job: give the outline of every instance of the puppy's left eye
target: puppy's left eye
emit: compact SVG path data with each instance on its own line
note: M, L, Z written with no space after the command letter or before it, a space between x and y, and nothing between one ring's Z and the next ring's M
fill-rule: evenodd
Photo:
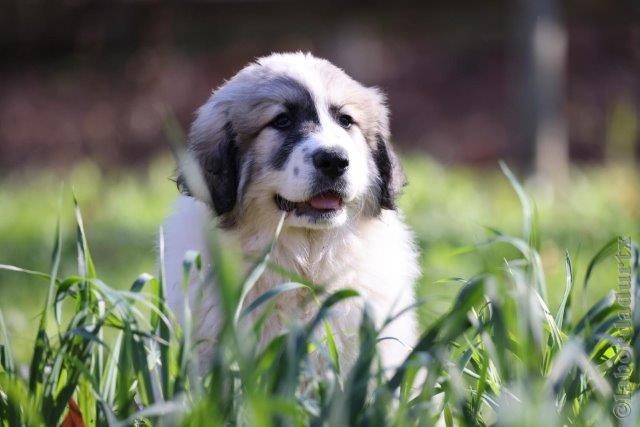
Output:
M339 114L337 118L340 125L341 126L346 129L349 129L354 122L352 117L350 115L346 114Z
M280 130L284 130L290 127L293 123L293 121L289 114L285 113L282 113L277 116L271 121L270 126L276 129Z

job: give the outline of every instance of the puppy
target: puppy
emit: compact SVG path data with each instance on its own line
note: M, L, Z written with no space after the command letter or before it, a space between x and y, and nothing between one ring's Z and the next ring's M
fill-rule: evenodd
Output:
M181 288L182 260L187 250L198 250L206 261L211 259L207 244L208 227L216 224L224 242L235 242L247 259L256 259L268 246L283 215L283 227L271 258L275 264L324 287L329 292L346 287L357 289L361 297L340 302L329 315L343 367L350 367L356 359L359 343L357 334L364 304L369 306L378 326L388 317L414 304L413 285L419 274L416 249L412 236L396 206L396 200L406 180L389 141L389 120L384 95L376 88L364 87L328 61L306 54L272 54L256 60L218 88L198 111L190 132L189 151L202 173L188 180L190 171L183 167L178 182L183 192L165 226L166 256L166 279L169 303L180 316L183 299ZM216 286L209 286L199 292L193 289L189 291L200 360L207 360L214 345L220 319ZM417 339L415 312L408 310L383 330L380 336L395 338L380 340L378 344L383 366L392 367L402 362ZM292 320L307 321L316 313L317 307L306 290L282 293L277 299L275 312L267 320L262 339L269 340L287 328ZM260 278L246 300L247 304L266 291L286 281L280 274L268 269Z

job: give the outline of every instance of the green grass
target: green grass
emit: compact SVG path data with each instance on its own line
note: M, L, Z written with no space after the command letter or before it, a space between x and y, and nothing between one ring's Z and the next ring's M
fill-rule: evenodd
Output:
M54 173L30 177L15 175L6 179L1 191L0 262L36 269L49 264L51 278L0 271L0 306L4 320L0 325L0 418L5 425L57 423L66 416L70 399L76 402L87 425L114 425L133 422L193 425L241 424L246 425L429 425L440 419L455 425L493 424L508 425L618 424L613 412L620 381L629 379L631 406L638 407L638 313L631 328L617 328L614 322L621 310L612 295L619 283L615 256L616 236L629 236L637 241L640 229L639 175L624 168L573 170L570 188L553 194L542 188L526 186L534 201L516 194L517 182L510 182L499 170L479 171L444 167L422 156L407 156L406 163L410 184L401 204L423 250L423 276L416 290L424 302L419 311L424 333L413 354L397 372L382 373L373 344L379 334L365 315L362 321L360 354L352 373L341 380L334 372L316 373L309 363L309 350L329 355L330 372L338 366L330 340L318 341L311 332L323 327L327 308L356 293L347 289L328 296L314 286L307 291L322 303L312 323L297 325L263 349L256 345L261 323L249 329L238 326L244 288L249 285L227 253L216 251L216 281L225 289L224 314L226 321L207 376L200 378L195 370L188 323L179 325L164 306L162 276L138 275L141 271L156 271L154 235L175 193L169 160L160 160L149 168L120 176L103 176L90 165L79 166L64 180L74 187L88 231L76 225L81 215L69 213L68 190L62 191L61 233L54 236L61 180ZM265 296L259 309L269 308L272 299L294 287L289 285ZM635 348L629 361L620 352L619 338ZM199 258L191 253L185 264L186 272L199 269ZM637 412L626 421L637 425ZM637 265L633 295L637 296ZM93 242L90 256L87 241Z

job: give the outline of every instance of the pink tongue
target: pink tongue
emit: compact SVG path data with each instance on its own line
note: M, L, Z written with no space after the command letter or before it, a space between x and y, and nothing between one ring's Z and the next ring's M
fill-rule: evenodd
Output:
M341 200L338 196L330 194L321 194L313 197L308 201L309 205L315 209L322 210L335 210L340 208L341 204Z

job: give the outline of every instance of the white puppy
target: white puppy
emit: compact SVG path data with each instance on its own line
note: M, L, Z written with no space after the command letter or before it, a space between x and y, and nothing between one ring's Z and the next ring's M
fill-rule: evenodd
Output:
M261 255L270 242L281 217L285 212L284 226L272 256L274 263L331 291L344 287L355 288L362 297L345 301L336 306L329 318L335 335L343 367L353 365L359 344L357 334L364 302L369 306L378 325L389 315L413 304L413 285L419 274L416 249L411 235L396 207L396 199L404 183L404 176L389 142L388 112L383 94L377 89L362 86L332 64L309 54L290 54L274 54L251 63L216 90L199 110L191 129L189 149L202 170L202 179L188 179L188 171L183 170L178 182L184 193L165 227L168 298L170 304L180 315L182 304L182 260L187 250L196 249L209 261L207 231L212 223L219 227L224 239L233 239L249 260ZM200 355L205 361L214 345L220 318L215 286L210 286L203 295L190 291ZM378 343L384 366L391 367L400 363L415 343L417 335L414 311L409 310L383 330L381 336L396 338L382 340ZM271 339L284 330L292 319L307 321L318 307L304 290L280 294L274 313L267 322L262 340ZM248 297L247 302L286 280L274 271L266 270Z

